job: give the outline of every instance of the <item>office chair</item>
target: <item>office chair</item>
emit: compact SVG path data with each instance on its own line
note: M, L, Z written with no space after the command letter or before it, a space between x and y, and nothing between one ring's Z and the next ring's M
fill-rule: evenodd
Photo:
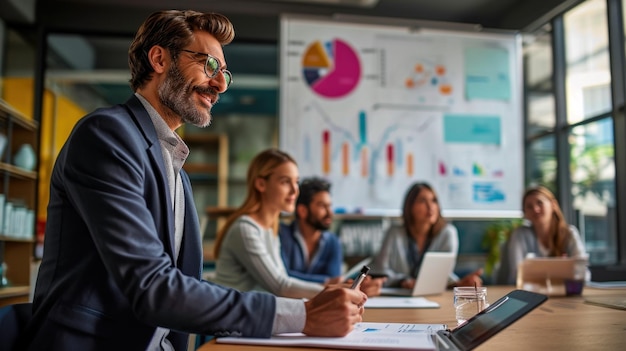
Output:
M20 303L2 307L0 310L0 345L2 345L2 349L9 351L13 350L20 334L23 329L30 320L32 316L32 303Z

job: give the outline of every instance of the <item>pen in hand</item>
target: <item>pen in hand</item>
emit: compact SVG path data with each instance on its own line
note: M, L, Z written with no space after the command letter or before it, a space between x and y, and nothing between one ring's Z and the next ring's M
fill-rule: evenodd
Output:
M367 275L370 269L368 266L364 265L359 274L355 279L351 287L351 289L358 289L360 285Z

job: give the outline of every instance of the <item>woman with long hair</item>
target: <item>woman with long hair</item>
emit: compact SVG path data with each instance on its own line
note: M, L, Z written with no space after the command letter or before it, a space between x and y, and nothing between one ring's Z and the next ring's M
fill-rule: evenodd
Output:
M218 234L215 246L216 268L215 283L232 287L242 291L257 290L264 290L279 296L299 298L310 298L323 290L323 285L292 278L288 276L281 258L278 233L279 217L281 212L293 212L299 191L298 185L299 173L295 160L288 154L276 149L269 149L260 153L252 160L247 172L247 196L242 204L229 218Z
M412 289L421 265L422 258L426 252L449 252L458 253L459 242L457 229L442 217L437 195L434 190L428 183L418 182L412 185L406 193L402 207L402 223L390 227L386 233L382 246L372 265L372 272L388 275L387 286L394 286ZM478 270L459 280L451 271L449 286L483 284L480 275L483 270Z
M530 254L535 257L586 257L585 249L576 227L567 223L555 197L549 189L543 186L534 186L526 189L523 196L522 202L525 224L515 229L503 247L500 265L496 282L503 284L515 284L517 273L517 266Z
M264 290L278 296L297 298L311 298L324 289L323 284L303 280L289 276L282 260L278 231L280 212L290 213L294 211L299 191L299 172L295 160L285 152L275 149L268 149L257 155L249 166L247 177L247 196L243 203L229 218L218 234L215 247L216 267L215 282L241 291ZM379 294L382 282L377 284L374 279L367 279L361 286L361 290L369 295Z

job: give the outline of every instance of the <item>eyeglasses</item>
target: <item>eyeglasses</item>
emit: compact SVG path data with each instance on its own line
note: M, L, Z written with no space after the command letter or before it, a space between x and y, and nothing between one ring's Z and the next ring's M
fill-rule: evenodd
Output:
M221 65L219 59L209 54L183 49L180 51L191 53L197 55L204 55L207 57L204 66L204 71L208 78L213 78L221 71L223 74L226 82L227 88L230 86L233 81L231 72L225 69L220 69Z

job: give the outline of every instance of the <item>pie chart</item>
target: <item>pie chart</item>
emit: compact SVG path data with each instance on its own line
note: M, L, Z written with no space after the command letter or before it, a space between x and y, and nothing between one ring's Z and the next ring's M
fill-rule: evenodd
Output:
M302 58L302 62L303 72L305 80L311 89L320 96L327 98L340 98L352 92L359 83L361 75L361 65L358 57L355 51L346 42L339 39L335 39L323 44L318 40L309 45Z

